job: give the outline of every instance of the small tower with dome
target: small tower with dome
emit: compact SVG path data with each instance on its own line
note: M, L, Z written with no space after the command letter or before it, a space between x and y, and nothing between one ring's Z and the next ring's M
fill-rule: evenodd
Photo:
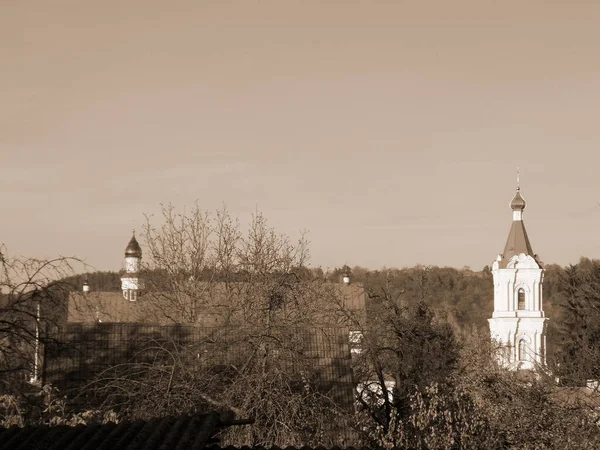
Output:
M544 270L544 264L533 251L523 220L523 214L526 204L517 182L516 193L510 204L513 220L503 253L498 255L492 266L494 286L494 311L489 321L491 337L503 347L499 356L502 365L509 369L535 369L546 364L546 332L548 318L544 316L542 290Z
M125 272L122 274L121 278L122 290L124 298L130 301L136 301L140 295L144 286L139 274L142 256L142 250L135 236L135 230L132 230L132 236L125 250L124 267Z

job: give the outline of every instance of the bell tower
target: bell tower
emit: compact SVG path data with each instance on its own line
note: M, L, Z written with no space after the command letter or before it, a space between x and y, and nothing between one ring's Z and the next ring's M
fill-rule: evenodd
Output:
M494 286L494 311L489 321L491 336L502 348L499 354L499 360L504 367L514 370L521 369L535 369L546 364L546 332L548 319L544 315L542 298L543 289L544 264L533 251L523 221L523 213L526 203L520 192L518 177L516 193L510 204L513 220L503 253L498 255L492 266Z
M143 289L143 280L141 280L139 276L142 254L142 250L135 236L135 230L132 230L132 236L125 250L124 266L125 272L121 275L122 289L124 298L130 301L136 301L141 294L141 290Z

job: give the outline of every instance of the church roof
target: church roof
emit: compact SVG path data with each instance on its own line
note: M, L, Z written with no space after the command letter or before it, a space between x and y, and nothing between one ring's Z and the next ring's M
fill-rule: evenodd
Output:
M517 188L517 192L516 192L515 196L511 202L510 206L513 211L520 210L522 210L521 211L525 209L526 203L520 193L520 188Z
M131 256L141 258L142 256L142 250L138 242L135 237L135 232L134 232L131 239L128 244L125 250L125 256Z
M525 227L523 220L514 220L512 223L508 238L503 253L503 261L509 262L507 261L515 255L522 253L533 257L534 255Z
M538 262L538 256L534 253L521 215L518 216L513 218L513 220L500 262L500 267L506 267L510 259L514 256L522 253L532 257ZM525 209L526 203L520 192L520 188L517 187L516 193L510 204L510 206L513 212L518 211L522 212Z

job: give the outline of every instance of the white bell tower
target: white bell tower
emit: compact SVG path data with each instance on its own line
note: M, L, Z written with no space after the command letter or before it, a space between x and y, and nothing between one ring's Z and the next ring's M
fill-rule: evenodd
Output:
M544 270L544 264L533 251L523 221L523 214L526 204L521 195L517 180L517 191L510 205L513 217L513 221L503 253L498 255L492 266L494 286L494 310L492 318L488 319L492 338L503 347L499 355L500 364L509 369L535 369L546 364L546 332L548 318L543 314L542 289Z
M135 237L135 230L132 230L132 237L125 250L124 268L125 272L121 277L123 297L130 301L136 301L141 294L141 290L143 289L143 280L140 279L139 274L142 255L142 251L140 246Z

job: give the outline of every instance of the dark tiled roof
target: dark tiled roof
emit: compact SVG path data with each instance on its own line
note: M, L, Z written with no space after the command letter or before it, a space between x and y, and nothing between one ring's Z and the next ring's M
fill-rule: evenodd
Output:
M0 450L30 449L35 450L125 450L142 449L146 450L159 449L203 449L207 443L212 442L216 433L230 425L247 423L251 421L222 422L218 413L212 413L160 418L145 421L141 420L130 422L68 426L64 425L54 426L36 426L0 428Z
M93 292L84 295L78 292L70 293L67 322L87 322L91 323L99 321L104 322L144 322L146 310L144 303L140 301L136 302L132 302L124 298L122 292Z
M190 310L192 304L227 305L248 296L264 295L260 287L247 283L196 282L197 296L194 300L180 293L177 298L177 304L169 300L165 300L160 292L146 292L136 301L130 301L124 298L121 292L91 292L86 294L77 291L70 294L68 302L68 323L116 322L158 324L188 323L187 317L181 317L182 311ZM358 313L365 312L366 296L364 286L359 283L344 284L328 283L322 286L310 282L298 284L299 290L309 295L331 295L339 305ZM206 325L213 325L219 323L220 307L213 307L208 310L197 310L198 321L204 320Z

